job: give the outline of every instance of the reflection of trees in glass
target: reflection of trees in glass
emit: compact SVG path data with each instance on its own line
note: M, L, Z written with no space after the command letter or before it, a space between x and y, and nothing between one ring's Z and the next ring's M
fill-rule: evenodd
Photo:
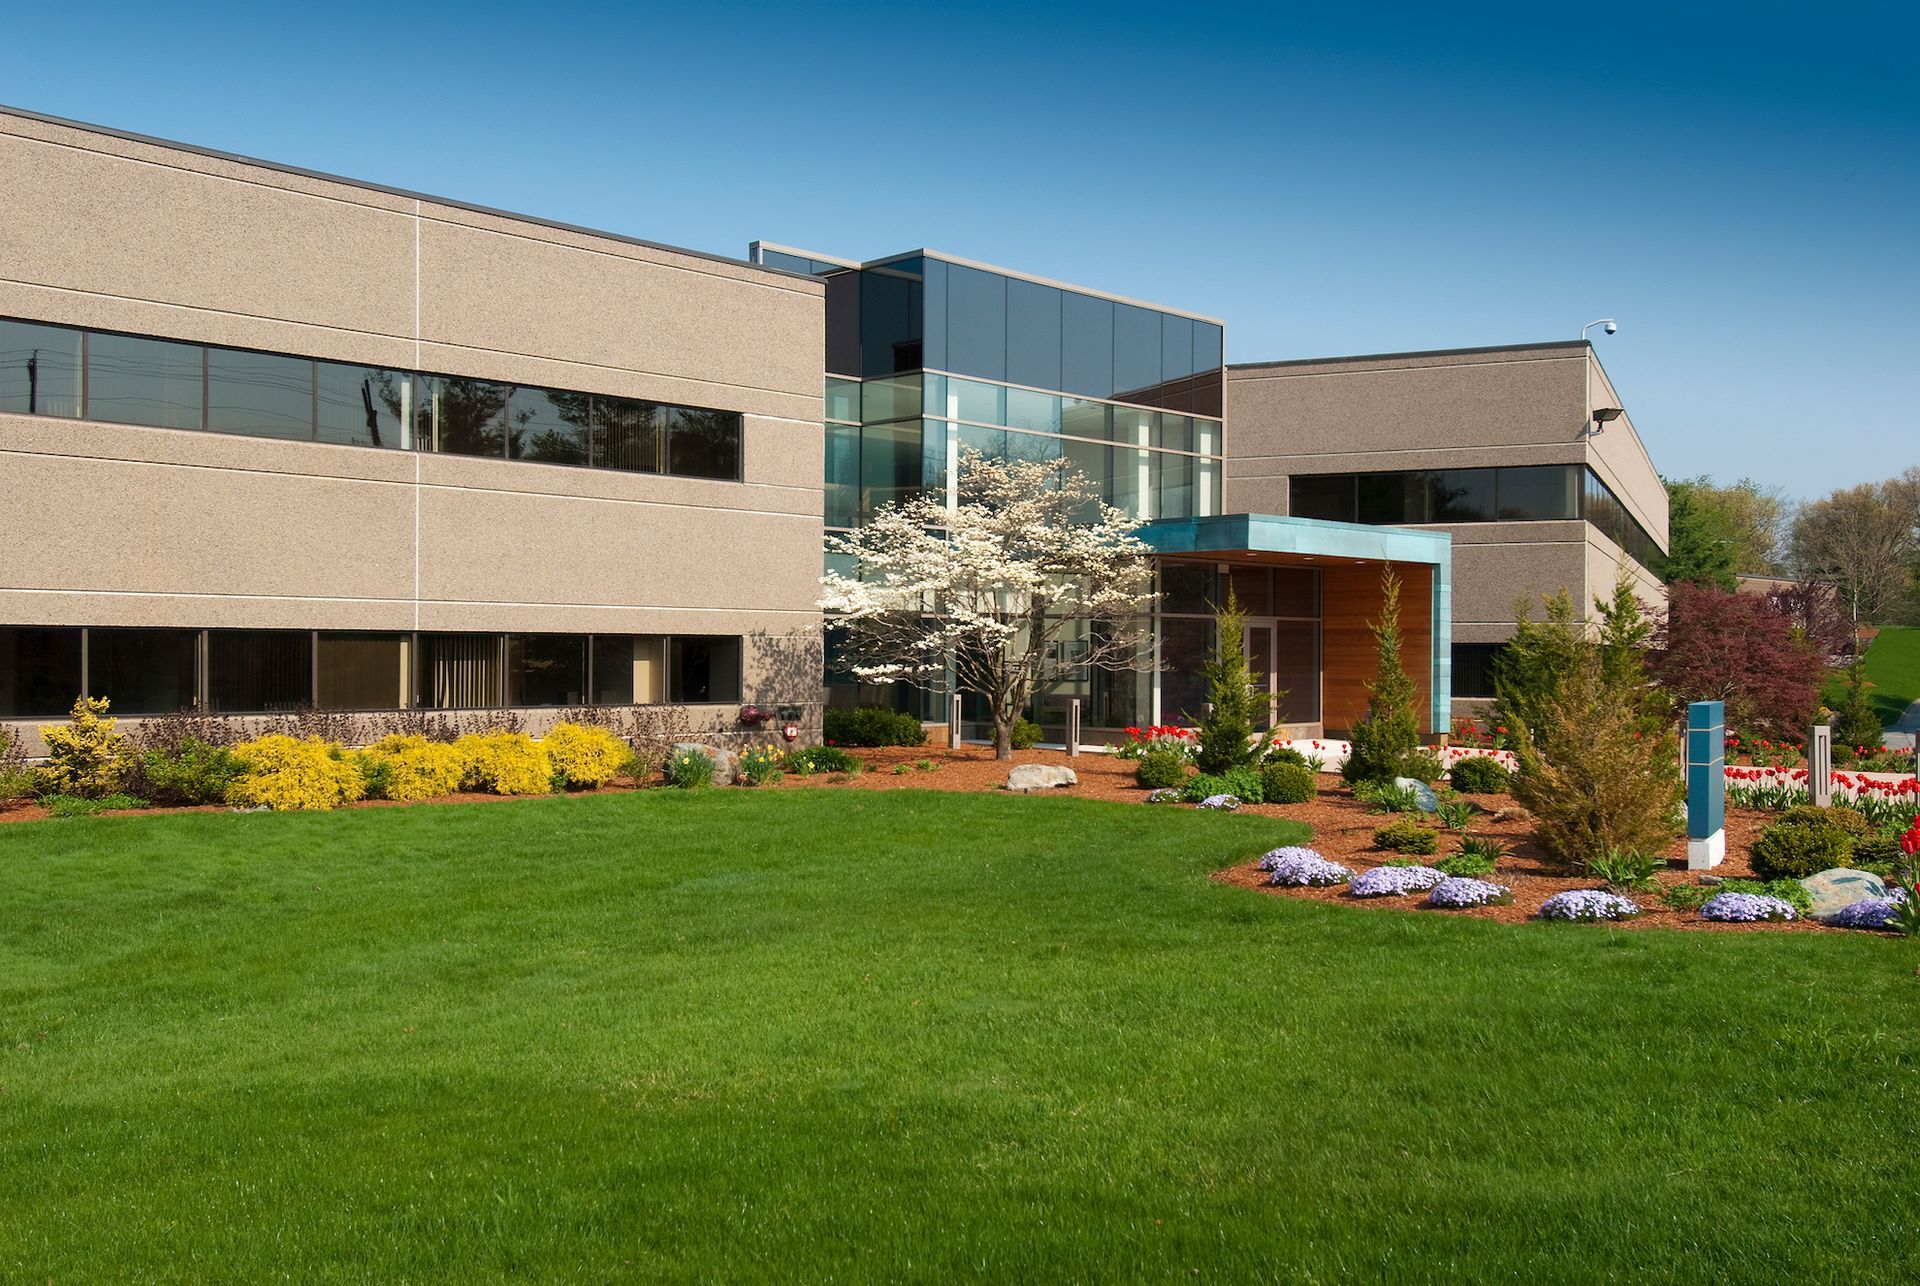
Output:
M528 390L514 389L508 401L508 454L512 458L543 462L585 465L589 463L587 443L593 398L588 394L549 390ZM572 428L561 428L552 423L553 416ZM541 399L545 401L547 414L542 415Z
M376 446L386 445L381 438L380 407L384 409L395 423L403 423L403 381L407 378L403 374L383 369L369 370L360 386L361 400L365 416L365 424L370 442Z
M504 454L504 415L507 391L502 385L458 377L439 377L431 382L433 393L430 412L435 429L434 444L438 451L477 456L500 456Z

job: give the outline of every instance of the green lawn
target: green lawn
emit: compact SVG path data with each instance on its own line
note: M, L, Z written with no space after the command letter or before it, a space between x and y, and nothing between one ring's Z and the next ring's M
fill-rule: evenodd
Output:
M1875 686L1869 690L1876 711L1885 726L1892 726L1920 696L1920 627L1883 627L1865 654L1864 665L1867 677Z
M1207 871L1296 836L1285 822L1063 799L822 790L669 792L321 815L192 815L0 825L0 1279L707 1280L1414 1279L1911 1280L1920 1270L1920 984L1910 943L1861 935L1705 934L1495 924L1295 902L1210 883Z

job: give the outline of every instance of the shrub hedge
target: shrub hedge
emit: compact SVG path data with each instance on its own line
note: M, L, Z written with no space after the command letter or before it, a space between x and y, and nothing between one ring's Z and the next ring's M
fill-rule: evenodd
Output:
M1316 791L1315 775L1302 764L1271 760L1262 768L1260 777L1264 802L1278 804L1299 804L1313 801Z
M1438 850L1438 833L1408 818L1401 818L1373 832L1374 848L1414 855L1432 855Z
M917 746L925 743L926 733L919 720L910 714L877 707L861 707L853 709L829 708L823 712L823 735L828 744L867 747L884 746Z
M1188 771L1188 762L1184 755L1172 748L1148 750L1136 761L1135 771L1136 783L1143 788L1152 789L1177 787L1185 781Z
M316 738L299 739L281 734L271 734L234 746L233 751L243 770L226 787L226 802L241 808L265 807L277 811L329 810L364 797L365 783L359 767L343 758L339 745Z
M1497 760L1486 756L1473 756L1455 761L1449 775L1453 788L1464 793L1482 794L1507 792L1510 788L1512 773Z

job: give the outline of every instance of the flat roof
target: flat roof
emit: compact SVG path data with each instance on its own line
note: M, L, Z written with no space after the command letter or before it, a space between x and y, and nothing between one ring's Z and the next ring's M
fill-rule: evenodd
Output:
M1386 361L1402 359L1465 356L1484 354L1509 354L1531 352L1555 352L1594 348L1590 339L1548 341L1532 343L1344 355L1313 358L1302 358L1226 364L1229 370Z
M249 166L443 206L735 266L741 266L792 279L817 280L811 276L761 264L748 260L535 216L335 174L60 117L0 104L0 114Z
M1158 520L1143 525L1136 534L1158 554L1208 556L1243 554L1276 554L1335 563L1345 561L1420 563L1450 569L1452 538L1447 532L1250 513Z
M771 241L755 240L751 246L828 263L851 269L876 269L903 260L917 257L931 258L1020 280L1076 293L1225 327L1225 322L1217 317L1146 301L964 257L925 247L900 252L865 261L857 261Z

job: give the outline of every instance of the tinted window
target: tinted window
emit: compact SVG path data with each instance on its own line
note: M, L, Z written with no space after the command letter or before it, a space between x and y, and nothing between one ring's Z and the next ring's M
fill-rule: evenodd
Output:
M854 381L831 377L826 380L825 401L825 419L858 422L860 417L861 383Z
M81 693L81 631L76 628L0 627L0 717L13 718L51 717L66 714Z
M22 414L76 417L80 414L81 331L22 322L0 321L0 411Z
M1219 369L1223 363L1223 329L1217 324L1195 321L1194 326L1194 356L1193 367L1196 373Z
M459 377L434 376L423 378L422 435L435 451L462 455L504 457L505 431L506 387L495 383Z
M419 636L416 689L418 704L436 708L492 708L500 703L501 656L499 636L486 634L432 634Z
M1162 382L1162 350L1161 315L1146 309L1124 304L1114 304L1114 351L1113 396L1126 400L1128 395L1143 392Z
M320 362L316 364L317 439L324 442L390 448L403 446L401 418L408 377L398 372L350 364Z
M203 426L202 401L203 350L200 346L94 332L88 337L86 415L91 420L174 428L198 429Z
M1290 481L1290 515L1299 517L1323 520L1349 522L1356 521L1354 476L1349 474L1293 476Z
M172 713L196 705L197 633L191 630L161 629L95 629L88 631L88 684L90 696L108 698L111 713L123 715Z
M864 375L875 376L920 368L922 364L921 330L921 282L903 274L906 267L918 268L914 260L904 264L863 271L860 275L860 304L859 317Z
M948 264L948 298L947 343L949 370L996 381L1007 378L1007 279L975 269Z
M1162 563L1160 589L1162 595L1160 610L1167 613L1210 614L1217 595L1215 570L1210 565L1194 563Z
M624 705L635 701L634 679L636 638L620 635L594 635L592 641L592 667L593 703L604 705Z
M1191 319L1167 314L1162 314L1162 380L1171 380L1183 378L1193 372L1194 324Z
M684 476L733 480L739 476L741 416L736 413L682 408L674 408L671 413L668 441L669 459L668 472Z
M928 259L923 262L922 309L923 327L922 364L928 368L949 369L947 348L948 284L947 264L940 260Z
M1208 692L1203 668L1213 657L1213 624L1207 619L1173 618L1162 621L1160 654L1164 669L1161 675L1161 717L1164 722L1197 725L1204 716Z
M1455 643L1452 647L1452 695L1457 698L1495 698L1495 668L1497 659L1505 644L1497 643Z
M1360 523L1375 524L1423 523L1429 521L1429 482L1426 473L1387 473L1383 474L1361 474L1358 478L1358 515Z
M582 635L508 635L506 642L507 704L511 706L572 706L585 704L587 686L587 637Z
M1430 475L1432 520L1436 522L1461 522L1484 521L1494 517L1494 471L1490 469L1437 470Z
M1189 517L1194 515L1194 457L1171 454L1155 454L1154 459L1158 485L1154 514L1155 519Z
M1112 396L1114 389L1114 305L1109 301L1066 291L1063 301L1062 390L1084 396L1103 398Z
M396 634L354 633L324 633L319 636L317 660L317 705L324 709L349 710L384 709L400 706L403 683L403 636Z
M689 703L731 703L741 700L740 664L741 658L740 638L735 637L712 637L680 636L672 639L669 666L669 701Z
M1041 432L1058 433L1061 427L1062 399L1055 395L1009 388L1006 392L1006 417L1004 422L1007 426Z
M851 527L857 523L859 515L860 459L860 439L862 431L857 427L828 424L825 433L825 524L831 527Z
M1106 403L1068 399L1062 409L1060 431L1070 435L1106 441L1112 437L1112 408Z
M1007 380L1048 390L1061 387L1062 367L1062 291L1056 288L1010 278L1007 283Z
M1153 420L1153 446L1163 449L1190 451L1195 449L1193 420L1187 416L1168 413L1155 413Z
M289 711L312 703L312 672L309 633L302 631L211 631L208 637L208 702L213 710L221 712Z
M312 360L216 348L207 350L207 429L217 432L311 440L314 420L314 385Z
M626 399L595 396L591 400L591 463L596 467L638 472L659 472L663 469L664 409L653 404Z
M1505 520L1564 520L1578 518L1578 473L1575 466L1544 466L1540 467L1503 467L1498 470L1498 516Z
M1310 723L1320 721L1320 697L1321 669L1319 661L1320 625L1313 621L1279 621L1274 628L1274 648L1273 671L1275 683L1281 693L1278 704L1280 721L1286 723Z
M919 494L922 484L922 443L921 422L868 426L862 430L861 473L864 511L868 512L885 505L894 504Z
M558 464L581 465L588 464L592 399L586 394L514 387L509 393L507 414L508 432L508 453L511 458Z

